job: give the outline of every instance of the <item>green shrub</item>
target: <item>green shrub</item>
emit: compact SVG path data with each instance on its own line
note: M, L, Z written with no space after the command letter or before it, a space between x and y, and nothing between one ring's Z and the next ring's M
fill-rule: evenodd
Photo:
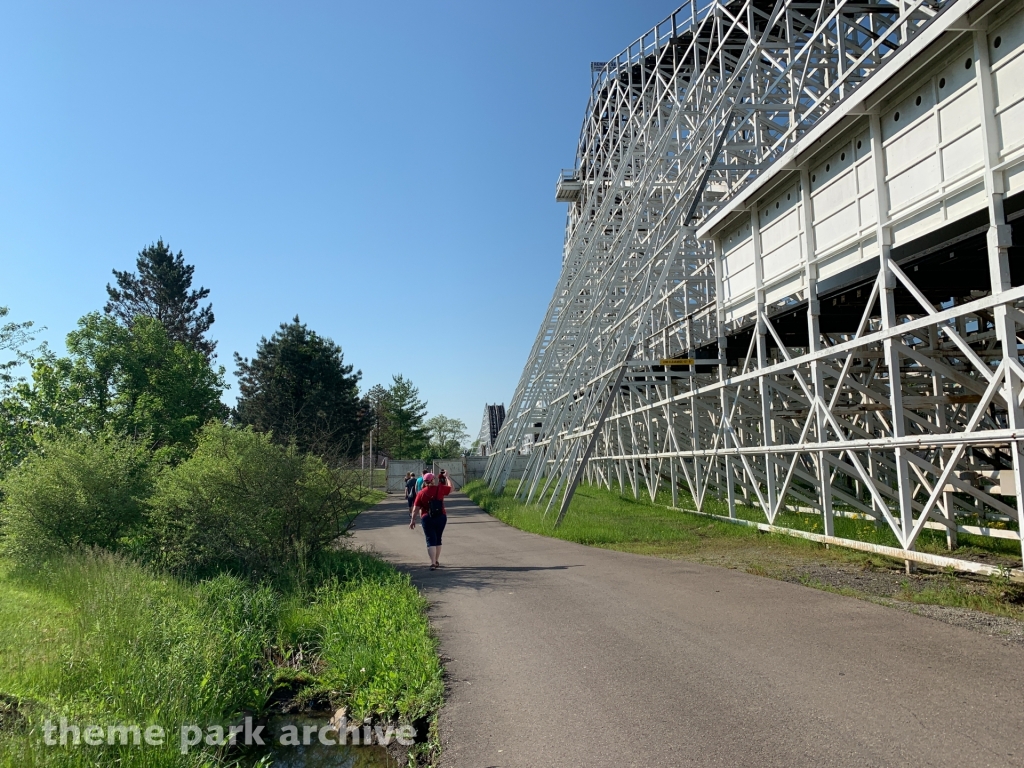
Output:
M225 568L256 577L272 576L286 569L301 568L309 557L321 551L347 530L358 509L347 495L337 475L318 457L300 454L295 448L275 445L268 434L211 423L201 432L195 453L183 463L162 472L150 504L150 551L157 562L175 572L201 575Z
M85 546L116 550L137 530L143 518L145 500L153 487L154 467L151 455L144 445L127 438L97 437L78 434L42 441L39 451L30 455L4 479L0 486L3 496L0 518L3 549L18 562L35 562L59 552Z

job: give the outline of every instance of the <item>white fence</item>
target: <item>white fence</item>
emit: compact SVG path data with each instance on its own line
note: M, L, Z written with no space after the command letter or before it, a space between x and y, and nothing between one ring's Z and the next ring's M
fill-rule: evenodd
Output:
M464 460L463 458L456 459L434 460L432 470L436 475L442 470L446 471L454 486L455 490L460 490L466 481L466 474Z
M432 472L438 473L444 468L452 481L456 490L460 490L464 484L470 481L483 478L488 459L488 457L470 456L454 459L434 460Z
M473 480L482 479L487 465L488 457L472 456L454 459L434 460L431 471L437 474L442 469L446 470L453 483L456 490L461 489L464 484ZM400 493L404 491L404 477L407 472L412 472L418 476L426 467L425 462L418 460L393 460L388 464L386 489L388 493Z
M387 470L386 489L386 493L400 493L404 492L405 486L405 477L406 473L411 472L418 476L425 466L423 461L419 460L393 460L389 462Z

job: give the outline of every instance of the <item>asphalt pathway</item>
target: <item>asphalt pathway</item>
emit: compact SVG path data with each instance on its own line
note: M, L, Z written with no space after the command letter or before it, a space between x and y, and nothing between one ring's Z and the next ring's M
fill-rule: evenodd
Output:
M461 494L451 495L440 570L431 573L421 529L409 530L406 501L393 496L358 518L355 540L409 572L432 606L430 617L439 636L451 687L440 716L444 765L462 768L720 766L726 767L945 766L960 768L1024 765L1024 649L943 623L842 596L720 568L591 548L518 531L488 516Z

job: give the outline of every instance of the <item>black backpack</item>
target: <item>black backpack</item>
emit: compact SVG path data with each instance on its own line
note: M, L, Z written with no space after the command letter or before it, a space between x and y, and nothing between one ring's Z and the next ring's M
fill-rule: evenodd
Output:
M433 518L439 517L444 514L443 496L429 500L428 517Z

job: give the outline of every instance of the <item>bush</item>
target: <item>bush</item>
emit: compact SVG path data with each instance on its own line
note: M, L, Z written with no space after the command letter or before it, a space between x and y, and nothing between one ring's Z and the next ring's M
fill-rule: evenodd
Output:
M320 458L274 444L268 434L211 423L201 433L194 455L162 473L150 503L150 546L155 560L175 572L201 576L224 568L260 578L304 565L307 558L321 551L349 528L358 508L349 499L339 478Z
M39 451L29 456L0 483L4 499L0 512L0 526L3 548L9 556L20 562L35 562L78 547L98 547L115 550L127 543L127 539L136 532L143 519L145 501L153 486L154 467L151 454L144 445L127 438L95 437L77 434L41 442Z

